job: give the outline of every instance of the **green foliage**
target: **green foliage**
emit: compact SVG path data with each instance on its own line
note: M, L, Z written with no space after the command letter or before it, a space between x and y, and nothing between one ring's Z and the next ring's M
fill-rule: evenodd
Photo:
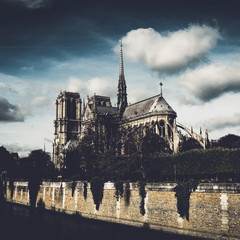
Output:
M123 140L124 138L124 142L123 146L124 150L126 156L138 156L142 155L143 134L143 126L141 125L137 126L131 127L121 129L121 134L119 139L121 143L122 138Z
M184 141L180 144L179 149L180 152L184 152L194 149L203 149L203 148L198 141L193 138L189 138L186 140L185 138Z
M143 158L143 169L145 170L146 174L146 178L147 180L152 182L159 181L172 180L173 178L173 167L174 163L173 160L173 156L172 154L164 153L155 153L147 157Z
M177 206L178 212L183 219L185 217L189 222L189 202L191 193L197 188L198 184L197 182L179 182L175 188L174 187L175 195L176 199L177 197Z
M229 134L225 136L224 136L219 139L217 144L219 147L228 148L240 148L240 136L238 136L233 134Z
M131 182L142 181L156 182L163 181L174 181L174 166L176 166L177 180L190 180L192 178L196 180L217 178L221 181L228 181L228 178L236 179L233 181L239 181L240 173L240 163L239 159L240 153L240 149L211 148L206 150L200 149L195 149L177 154L173 154L161 152L156 152L143 157L137 156L116 156L111 152L105 153L100 155L95 159L93 167L86 171L86 175L84 176L79 175L80 179L85 180L86 178L90 180L94 176L96 176L107 181L133 181Z
M138 185L139 190L139 194L141 197L140 209L140 213L143 215L145 215L145 209L144 204L145 206L145 200L146 194L145 187L146 183L141 181L140 181Z
M104 179L100 177L96 176L92 178L90 183L91 185L91 190L93 197L94 202L96 206L96 210L99 210L99 207L102 201L103 197L104 181Z
M115 196L118 202L119 198L121 198L123 195L123 190L124 192L123 187L123 181L119 180L114 182L115 192Z
M131 183L127 182L125 184L124 194L125 204L127 206L129 206L130 202L131 191L130 190L130 184Z
M189 179L193 177L196 179L215 177L217 176L220 177L221 181L225 181L229 177L239 177L240 171L240 163L239 159L240 153L240 149L234 149L212 148L214 149L202 150L193 150L180 154L174 156L174 161L177 166L177 170L178 178L182 179L184 178Z
M152 153L159 152L170 153L171 151L169 145L164 138L160 137L158 134L149 132L149 133L145 134L147 135L143 138L142 149L142 153L144 156L148 156L150 154L154 154Z
M130 157L124 156L116 156L112 153L106 153L99 156L97 168L96 174L110 181L125 180L131 179L132 181L136 181L142 178L141 162L138 157L134 156Z
M57 175L57 171L55 170L49 154L40 149L31 152L28 157L23 158L19 159L18 163L16 166L14 173L14 177L17 178L24 179L28 180L27 179L31 178L32 175L36 175L40 178L51 179L55 178Z
M0 173L3 173L1 172L6 171L10 173L13 171L14 166L14 162L13 158L9 152L8 153L7 149L2 146L0 148Z
M66 152L66 157L64 160L63 168L64 167L63 175L65 178L69 178L73 176L77 176L78 180L82 179L86 179L90 180L95 174L95 170L97 162L97 144L96 139L97 135L90 127L85 130L85 136L81 139L79 144L77 148L73 150L70 150Z

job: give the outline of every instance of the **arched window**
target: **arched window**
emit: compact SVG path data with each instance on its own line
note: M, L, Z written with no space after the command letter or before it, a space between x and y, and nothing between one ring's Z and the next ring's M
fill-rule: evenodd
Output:
M167 125L168 129L168 134L170 140L172 137L172 133L171 129L169 125Z
M159 130L159 134L161 137L165 137L165 124L164 120L160 120L159 125L160 125L159 129L160 131Z
M160 122L159 123L162 128L164 125L165 125L164 120L160 120Z

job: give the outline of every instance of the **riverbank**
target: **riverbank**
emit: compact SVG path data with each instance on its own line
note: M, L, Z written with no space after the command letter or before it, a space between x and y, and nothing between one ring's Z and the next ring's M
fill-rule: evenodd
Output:
M6 182L4 196L7 201L28 206L36 206L58 212L76 215L87 218L132 226L152 229L177 234L190 235L196 237L212 239L240 239L239 223L240 201L240 183L201 183L197 185L188 183L141 183L141 182L125 184L123 188L123 194L118 195L114 183L108 182L100 186L92 185L88 183L74 181L76 182L43 182L39 185L29 187L28 182Z
M122 239L127 240L134 239L138 240L143 239L174 240L172 239L185 240L203 240L200 238L192 237L181 235L171 234L144 228L140 228L118 224L99 221L82 217L76 214L70 215L49 210L37 211L31 212L29 207L12 203L6 203L0 208L1 228L1 239L18 239L45 240L50 239L67 240L77 239L86 240L84 239L93 240L118 240Z

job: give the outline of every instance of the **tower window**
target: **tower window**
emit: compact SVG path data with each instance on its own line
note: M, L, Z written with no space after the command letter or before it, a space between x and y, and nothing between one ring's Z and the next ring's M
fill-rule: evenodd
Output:
M160 120L160 125L162 128L165 124L164 125L164 120Z

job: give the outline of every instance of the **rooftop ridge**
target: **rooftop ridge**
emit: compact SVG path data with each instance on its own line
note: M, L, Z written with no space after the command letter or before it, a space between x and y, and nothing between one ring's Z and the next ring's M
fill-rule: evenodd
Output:
M147 100L149 100L153 98L156 98L157 96L161 97L166 101L160 94L153 96L140 101L139 101L127 106L127 108L134 105L138 104Z

